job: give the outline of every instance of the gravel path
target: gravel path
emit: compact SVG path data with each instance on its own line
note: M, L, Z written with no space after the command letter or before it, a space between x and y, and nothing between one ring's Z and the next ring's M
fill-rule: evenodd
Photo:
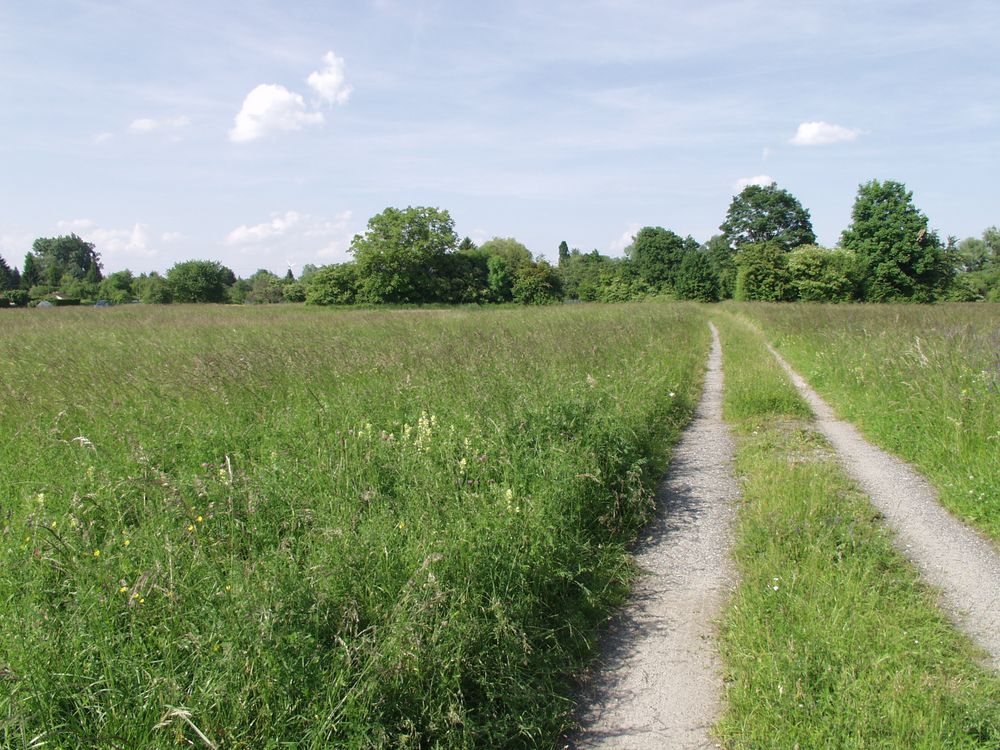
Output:
M580 729L567 748L707 748L716 746L708 734L717 717L722 689L721 662L716 649L714 619L719 615L735 579L729 554L738 487L732 472L733 443L721 415L722 393L721 348L716 328L712 326L713 342L701 401L693 419L676 448L666 478L657 491L657 514L642 535L634 552L642 573L629 603L616 619L602 644L602 658L581 696Z
M949 514L939 503L934 489L904 462L867 442L853 425L836 418L832 410L785 361L772 347L772 352L816 414L818 428L835 448L846 471L871 497L873 503L897 533L897 546L917 567L926 581L940 589L945 609L960 628L988 653L993 669L1000 669L1000 557L991 543Z

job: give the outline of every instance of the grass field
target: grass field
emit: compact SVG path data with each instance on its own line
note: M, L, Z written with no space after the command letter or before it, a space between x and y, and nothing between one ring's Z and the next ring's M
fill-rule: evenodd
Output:
M653 488L698 397L709 341L708 316L717 321L723 338L727 419L737 428L743 493L736 554L742 581L722 624L728 706L717 732L729 748L997 748L1000 744L1000 680L976 666L974 651L937 610L933 595L893 548L871 505L844 476L809 423L809 412L746 319L762 327L814 386L877 440L920 465L954 507L996 535L998 525L997 306L892 307L727 305L646 304L533 309L336 311L296 307L133 307L9 312L0 319L0 748L552 747L573 722L574 678L591 655L602 624L627 593L634 572L626 547L651 511Z
M1000 303L923 306L735 305L731 308L757 323L788 360L843 417L857 424L871 440L914 464L937 487L944 505L1000 542Z
M337 312L297 308L137 307L16 312L2 317L0 375L0 746L62 748L209 747L513 747L551 744L570 719L573 674L592 648L597 627L625 593L632 572L624 547L650 511L652 488L697 398L709 339L703 315L695 306L651 305L528 310Z
M722 623L722 652L727 665L726 711L717 732L731 750L758 748L891 748L895 750L957 748L992 750L1000 745L1000 678L976 665L976 653L937 608L935 593L922 584L912 566L896 551L871 504L844 475L828 445L810 425L808 409L755 332L732 316L716 315L723 343L726 378L725 415L736 429L738 438L737 468L744 486L735 553L741 581Z

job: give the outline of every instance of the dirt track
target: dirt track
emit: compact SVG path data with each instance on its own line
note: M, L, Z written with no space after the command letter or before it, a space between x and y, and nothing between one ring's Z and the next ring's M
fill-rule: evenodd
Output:
M785 361L772 347L772 352L816 414L816 426L834 447L845 470L870 496L873 503L897 534L897 546L916 566L925 580L940 590L944 607L957 625L988 653L993 669L1000 669L1000 557L992 544L943 509L933 488L904 462L867 442L853 425L837 418L831 409Z
M657 513L639 541L634 555L643 573L629 603L615 621L602 645L602 659L581 699L580 730L567 746L573 748L715 748L708 732L718 717L722 689L721 662L716 650L714 623L735 580L729 554L738 488L732 469L734 445L721 415L722 395L721 345L713 325L713 342L702 398L692 422L676 448L666 478L657 493Z

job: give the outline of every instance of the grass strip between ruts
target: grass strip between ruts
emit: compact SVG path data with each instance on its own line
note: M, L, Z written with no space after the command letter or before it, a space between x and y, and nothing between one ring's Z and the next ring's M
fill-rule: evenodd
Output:
M891 546L892 534L881 525L878 513L837 465L835 455L806 419L809 412L756 333L727 315L716 318L722 336L726 382L725 415L738 433L737 469L744 489L735 552L741 582L722 621L721 645L727 669L726 709L716 731L728 748L997 748L1000 744L1000 678L977 665L975 649L953 629L935 603L935 592L921 583L914 568Z

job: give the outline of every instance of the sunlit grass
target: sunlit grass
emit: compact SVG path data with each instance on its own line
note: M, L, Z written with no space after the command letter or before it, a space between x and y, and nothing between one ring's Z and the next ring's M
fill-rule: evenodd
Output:
M722 337L726 383L725 413L738 432L738 469L743 490L735 553L741 580L722 622L722 648L727 670L726 710L717 731L728 748L878 748L909 749L974 748L989 750L1000 745L1000 678L977 665L978 654L963 636L956 632L936 605L936 594L921 583L914 568L892 547L891 536L868 500L844 474L830 447L811 426L807 408L754 330L726 314L716 317Z
M698 395L709 334L697 307L653 304L532 310L384 312L191 307L26 311L3 314L0 346L0 747L23 747L36 737L50 748L203 746L202 736L222 747L497 747L546 745L566 727L572 706L570 677L588 655L599 624L625 593L631 570L624 548L650 510L651 490Z
M732 308L757 322L776 346L821 395L829 401L842 417L856 423L871 440L914 464L937 487L943 504L1000 542L1000 304L966 304L869 306L807 305L740 305Z

